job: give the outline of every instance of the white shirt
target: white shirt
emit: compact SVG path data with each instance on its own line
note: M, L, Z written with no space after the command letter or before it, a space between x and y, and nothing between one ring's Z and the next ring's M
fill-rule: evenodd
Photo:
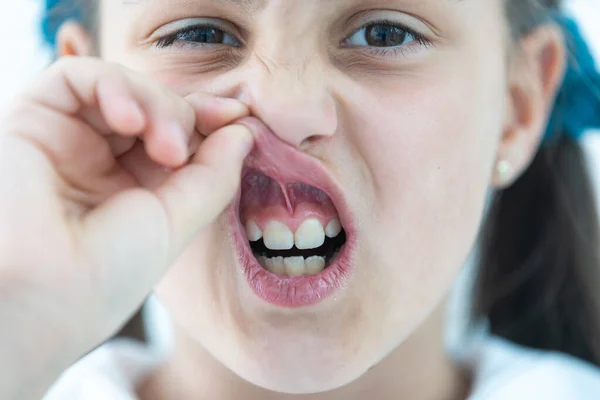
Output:
M472 371L474 382L469 400L600 400L600 370L578 359L558 353L537 351L521 347L498 338L480 335L473 339L471 349L452 356ZM129 340L119 339L104 345L81 360L66 372L43 400L137 400L135 389L142 379L150 374L168 355L170 344L167 338L168 332L159 332L155 329L155 336L150 338L151 347ZM146 315L151 325L165 327L166 311L155 304L153 312Z

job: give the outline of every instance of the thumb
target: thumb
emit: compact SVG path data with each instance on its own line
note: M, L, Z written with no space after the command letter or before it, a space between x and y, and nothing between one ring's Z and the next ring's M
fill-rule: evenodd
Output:
M249 129L241 125L230 125L211 134L201 145L192 162L171 175L164 184L153 192L141 189L130 189L119 194L88 214L82 222L84 244L86 252L100 269L93 273L101 287L110 288L112 293L120 295L112 297L116 304L108 305L116 308L123 307L123 302L130 302L132 307L137 306L162 277L167 269L197 234L224 211L238 190L243 162L253 147L253 138Z
M200 146L192 162L172 175L164 184L156 190L156 195L162 203L168 216L171 231L172 247L173 251L178 254L189 242L194 237L223 211L233 199L239 187L243 162L252 149L253 145L253 137L251 131L243 125L230 125L219 130L208 136Z

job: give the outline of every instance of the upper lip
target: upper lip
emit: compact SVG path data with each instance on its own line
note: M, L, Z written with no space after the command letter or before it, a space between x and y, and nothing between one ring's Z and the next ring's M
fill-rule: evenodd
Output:
M321 190L327 194L336 208L341 221L348 234L348 230L352 231L353 219L342 191L318 160L279 139L265 124L253 117L247 117L236 122L246 126L253 132L255 140L255 147L245 161L245 170L255 170L278 182L282 189L293 183L302 183L310 185Z

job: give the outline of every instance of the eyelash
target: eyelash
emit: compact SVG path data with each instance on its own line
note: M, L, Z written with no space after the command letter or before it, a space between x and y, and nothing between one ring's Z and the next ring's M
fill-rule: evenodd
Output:
M376 57L382 57L406 56L407 51L416 51L415 46L402 45L386 47L362 46L345 45L344 43L361 30L374 26L381 25L390 26L399 29L413 38L413 42L416 42L419 46L428 48L432 46L433 42L424 35L414 30L395 21L384 19L380 20L376 20L363 25L357 29L341 43L347 48L358 48L363 52L367 52Z
M367 52L376 57L392 57L400 55L405 56L407 51L417 50L412 46L402 45L386 47L364 46L345 45L344 43L361 30L378 25L384 25L393 27L401 30L412 37L414 42L423 47L429 47L433 44L426 36L415 31L394 21L385 20L380 20L372 21L355 30L352 34L343 41L342 45L347 48L359 48L363 52ZM237 42L242 43L235 36L226 33L222 27L217 24L207 23L198 24L186 27L175 32L158 39L155 45L160 49L176 46L209 47L223 45L231 47L239 47L225 44L213 44L187 41L179 39L182 35L190 33L196 30L214 29L222 32L226 35L234 37Z
M216 44L196 42L187 41L179 39L180 36L190 33L196 30L202 30L213 29L221 32L225 35L231 36L235 38L236 42L241 43L235 36L228 33L222 27L217 24L212 24L208 22L199 24L191 25L158 39L156 42L156 48L162 49L175 46L176 45L180 46L205 47L223 45L225 44ZM237 46L227 45L231 47L239 47Z

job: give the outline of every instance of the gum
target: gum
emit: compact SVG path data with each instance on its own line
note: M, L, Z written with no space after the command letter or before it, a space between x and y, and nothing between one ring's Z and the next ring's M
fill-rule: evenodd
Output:
M296 183L285 186L266 176L258 173L250 173L244 179L242 185L242 194L240 206L241 220L244 225L250 220L255 221L262 231L270 220L276 220L286 225L294 232L308 218L317 218L325 228L332 219L339 219L338 214L330 199L323 191L306 184Z

